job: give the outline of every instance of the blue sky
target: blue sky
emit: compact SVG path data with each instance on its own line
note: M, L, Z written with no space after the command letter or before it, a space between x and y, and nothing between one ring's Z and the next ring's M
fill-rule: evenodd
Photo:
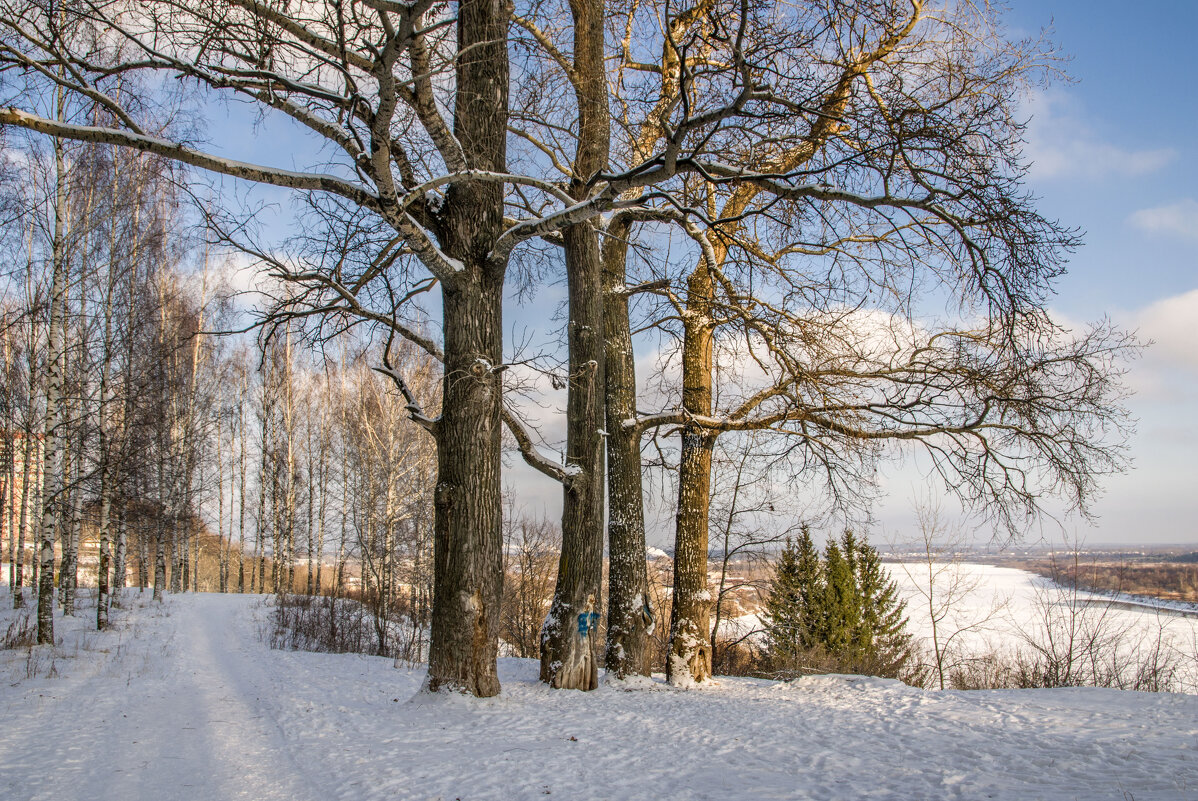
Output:
M1073 82L1058 82L1027 103L1033 115L1030 131L1031 187L1042 199L1043 210L1085 231L1085 245L1073 258L1052 305L1063 319L1081 321L1108 316L1155 342L1129 371L1128 382L1137 393L1128 403L1140 424L1131 445L1133 471L1108 481L1106 496L1094 507L1101 517L1095 529L1071 520L1064 529L1094 544L1110 541L1198 545L1198 311L1198 153L1195 131L1198 120L1198 96L1191 87L1198 60L1191 36L1198 27L1198 1L1152 0L1131 5L1103 0L1018 1L1007 15L1012 31L1033 32L1052 24L1052 38L1070 59L1066 66Z
M1198 105L1191 81L1198 70L1198 51L1190 41L1198 25L1198 0L1143 0L1134 7L1109 0L1015 0L1005 18L1011 35L1037 35L1045 27L1067 61L1062 65L1072 80L1058 80L1027 98L1022 111L1031 118L1027 155L1032 162L1029 183L1045 213L1084 231L1085 245L1075 254L1050 306L1061 320L1078 324L1106 317L1156 342L1128 371L1128 384L1136 393L1127 403L1140 423L1130 446L1134 469L1105 483L1105 495L1095 506L1097 525L1071 518L1026 532L1026 541L1078 538L1093 546L1107 543L1188 544L1198 548L1198 305L1198 150L1195 145ZM229 143L229 155L303 169L312 150L299 134L271 125L245 137L247 117L238 109L212 120L212 139ZM880 530L900 540L913 527L913 499L928 494L913 469L890 470L890 495L876 510ZM531 510L557 515L559 489L515 463L508 479ZM528 320L542 321L562 295L562 287L548 287L526 309L512 305L507 319L518 328ZM279 223L288 217L288 192L264 190L258 196L279 202ZM668 543L670 532L663 528L650 538L658 544ZM231 139L216 134L242 131Z

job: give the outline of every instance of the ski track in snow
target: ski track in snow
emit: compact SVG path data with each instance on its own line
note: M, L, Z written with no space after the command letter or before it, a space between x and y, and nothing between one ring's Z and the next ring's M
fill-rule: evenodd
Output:
M116 800L325 799L654 799L1114 799L1198 801L1198 697L1089 689L963 692L922 691L888 680L846 676L810 677L790 684L725 677L715 685L682 693L647 679L606 684L593 694L550 690L537 682L537 665L529 660L501 660L502 695L486 700L420 694L423 671L394 668L390 659L273 651L259 637L266 610L255 597L199 594L171 597L160 607L131 596L131 610L118 613L116 631L85 634L91 618L85 605L76 619L57 623L66 643L56 648L52 679L46 649L36 649L39 676L26 678L28 650L0 652L0 799L112 799Z

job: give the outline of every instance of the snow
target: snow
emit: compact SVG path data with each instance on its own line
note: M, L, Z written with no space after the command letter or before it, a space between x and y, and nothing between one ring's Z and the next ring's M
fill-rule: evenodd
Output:
M1176 685L1187 692L1198 693L1198 618L1193 605L1166 601L1152 601L1133 596L1078 592L1076 598L1043 577L1018 569L964 562L959 564L935 563L931 570L936 577L933 596L938 607L951 595L951 608L942 611L938 631L942 649L947 645L946 661L951 664L990 654L1010 658L1017 652L1031 653L1030 641L1044 645L1052 630L1059 651L1069 625L1075 625L1078 642L1100 629L1105 643L1114 643L1118 653L1132 661L1159 645L1162 653L1177 667ZM906 603L907 629L929 660L932 649L932 627L926 595L929 567L921 563L889 563L885 566ZM748 636L760 646L765 642L763 612L723 618L720 625L722 636L733 640Z
M1043 642L1051 621L1058 637L1076 608L1076 625L1081 629L1102 628L1110 640L1121 642L1126 649L1152 648L1158 641L1178 659L1181 683L1191 692L1198 692L1198 618L1185 615L1186 604L1152 603L1126 596L1110 596L1079 591L1075 599L1047 579L1022 570L975 563L937 564L931 570L937 577L933 597L939 601L949 594L955 578L958 594L939 626L941 639L960 631L951 644L964 656L1025 649L1029 637ZM929 567L920 563L886 564L907 604L908 629L917 638L930 645L932 630L926 595Z
M132 592L112 631L92 634L85 599L79 617L56 621L64 642L55 648L0 650L0 799L253 799L257 801L323 799L605 799L975 799L1198 799L1198 697L1088 689L968 692L925 692L891 681L851 676L810 677L791 683L726 678L685 692L669 688L660 677L608 682L595 692L552 691L538 682L534 660L501 659L502 695L486 700L420 693L422 668L398 668L384 658L272 651L261 640L268 608L259 596L182 595L156 605ZM0 611L0 634L14 614Z

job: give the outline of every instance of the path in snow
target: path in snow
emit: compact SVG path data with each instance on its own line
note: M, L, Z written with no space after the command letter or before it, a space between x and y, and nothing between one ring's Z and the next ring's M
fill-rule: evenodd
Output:
M24 678L25 654L0 651L0 799L112 799L122 801L270 799L564 799L1119 799L1198 800L1198 697L1097 690L926 692L886 680L821 676L786 685L736 678L691 693L668 690L659 681L606 685L594 693L551 691L537 683L534 662L502 660L503 695L488 700L418 695L421 671L395 670L387 659L271 651L260 641L255 598L196 594L169 599L163 608L142 604L122 617L122 631L82 637L83 622L64 624L67 644L55 659L56 678Z
M262 671L262 648L236 618L248 612L244 599L209 595L198 604L191 599L169 603L162 609L143 605L137 617L144 629L131 637L127 629L111 636L87 634L85 646L55 663L62 678L30 683L25 693L4 694L0 710L0 797L8 799L97 799L182 798L282 800L315 798L297 765L288 761L291 753L268 704L263 704L262 693L272 691ZM78 617L93 620L85 608Z

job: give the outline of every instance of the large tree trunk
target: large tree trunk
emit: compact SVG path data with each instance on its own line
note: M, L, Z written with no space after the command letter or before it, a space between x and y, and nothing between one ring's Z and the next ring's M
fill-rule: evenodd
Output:
M474 265L475 280L444 287L445 351L442 412L437 435L438 475L434 501L436 510L434 549L435 579L428 684L430 690L448 689L486 697L499 693L496 663L502 576L500 452L500 375L495 370L502 360L502 276Z
M605 369L601 278L602 266L597 230L591 222L570 226L563 231L569 294L567 436L567 478L563 485L562 548L553 602L541 634L541 679L556 688L591 690L598 685L598 624L602 604L601 591L603 542ZM586 197L589 178L607 167L610 136L604 56L603 0L572 0L574 43L574 86L579 115L578 145L573 167L572 196L579 201Z
M603 543L604 441L604 367L602 315L602 294L599 284L599 248L595 229L590 224L568 227L565 233L570 315L569 330L569 391L567 403L567 479L564 483L561 551L554 599L541 633L541 679L555 688L591 690L598 686L598 621L602 604L601 593Z
M710 629L711 596L707 583L708 551L708 523L712 451L717 435L693 423L687 423L682 429L679 471L679 499L677 511L670 649L666 675L672 684L681 685L704 681L711 676ZM687 315L685 319L682 360L683 380L683 409L694 415L710 416L712 410L713 326L710 309L713 288L709 271L702 264L688 279Z
M629 298L625 286L628 225L609 230L609 244L605 246L603 279L606 380L606 405L608 505L609 593L605 668L617 678L651 673L649 642L654 623L648 589L642 472L639 429L624 424L636 420L636 387L635 364L629 318Z
M443 411L437 426L438 479L434 497L436 513L434 544L435 586L427 688L492 696L500 691L496 665L502 581L501 484L501 430L502 296L506 260L495 264L488 256L503 228L503 188L491 182L456 182L447 193L439 232L444 251L462 264L460 272L442 286L444 336ZM508 103L507 5L499 0L464 0L458 5L455 130L469 168L505 171Z

